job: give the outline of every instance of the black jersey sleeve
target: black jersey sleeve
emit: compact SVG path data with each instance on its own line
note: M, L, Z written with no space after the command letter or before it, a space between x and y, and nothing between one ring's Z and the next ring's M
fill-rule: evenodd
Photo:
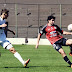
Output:
M57 25L54 25L58 28L56 30L62 34L63 34L63 30Z
M47 27L47 23L40 31L40 36L44 35L42 34L45 33L45 28Z

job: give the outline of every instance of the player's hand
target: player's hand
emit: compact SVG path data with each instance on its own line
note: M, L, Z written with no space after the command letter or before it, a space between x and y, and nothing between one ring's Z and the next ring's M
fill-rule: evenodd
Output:
M15 36L15 32L13 31L12 32Z
M6 27L7 25L8 24L4 24L0 25L0 27Z
M39 43L37 43L35 47L37 49L39 45Z
M71 34L72 36L72 31Z

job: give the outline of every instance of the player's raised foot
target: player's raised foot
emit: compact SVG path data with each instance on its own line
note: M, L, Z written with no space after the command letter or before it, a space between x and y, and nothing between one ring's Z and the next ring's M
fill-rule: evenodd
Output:
M24 67L27 67L27 65L30 61L30 59L29 59L25 61Z
M72 53L70 51L69 55L72 56Z

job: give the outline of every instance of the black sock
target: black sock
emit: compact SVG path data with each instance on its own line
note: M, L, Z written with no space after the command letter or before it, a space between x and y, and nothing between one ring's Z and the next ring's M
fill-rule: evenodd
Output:
M64 59L70 66L71 64L71 63L67 56L65 56Z

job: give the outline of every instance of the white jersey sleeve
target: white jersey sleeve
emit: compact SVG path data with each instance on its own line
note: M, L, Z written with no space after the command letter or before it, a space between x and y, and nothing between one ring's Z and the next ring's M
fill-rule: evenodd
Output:
M2 27L0 27L0 42L4 42L2 41L6 40L6 36L4 32L4 28ZM0 16L0 25L4 24L5 23L5 19L4 21Z

